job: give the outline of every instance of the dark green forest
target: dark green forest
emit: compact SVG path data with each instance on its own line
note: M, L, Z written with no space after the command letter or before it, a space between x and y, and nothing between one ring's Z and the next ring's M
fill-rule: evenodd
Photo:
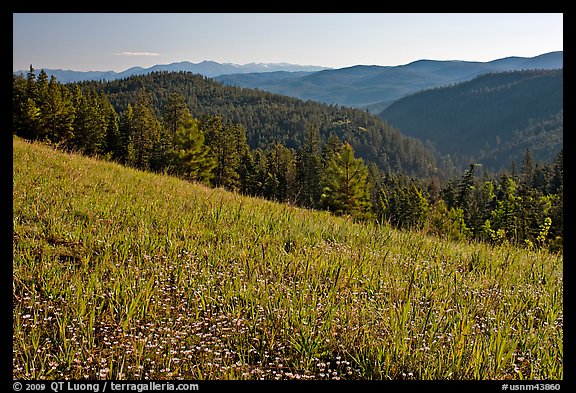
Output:
M434 153L414 139L403 137L401 133L365 112L294 99L255 90L225 87L204 77L183 73L154 73L111 82L88 82L62 85L42 71L37 76L32 72L13 76L13 134L26 139L48 143L57 148L111 160L139 169L168 174L211 186L315 209L322 209L357 220L376 220L409 230L416 229L461 241L508 242L532 248L544 247L554 251L562 251L563 207L563 164L562 151L548 162L535 160L530 150L525 150L521 165L491 174L473 164L457 176L443 176L434 165Z
M552 161L563 147L563 69L551 70L526 70L484 74L466 82L427 90L404 97L387 107L380 115L384 120L397 127L406 135L429 141L443 155L450 155L454 164L458 166L471 162L480 163L486 168L497 171L510 166L513 162L520 163L526 149L530 149L535 160Z
M93 88L99 92L104 92L118 113L124 111L129 103L134 102L141 88L145 88L149 95L157 116L161 116L161 110L174 93L180 94L191 113L196 117L208 115L217 115L230 122L243 125L246 130L247 143L253 149L259 148L266 149L278 143L288 148L299 149L304 142L306 130L312 127L317 129L324 144L332 134L351 144L357 155L367 161L373 162L387 172L407 173L419 177L428 176L437 172L435 151L425 147L415 138L406 137L398 130L393 128L377 117L361 110L307 101L254 89L226 86L212 79L199 75L184 72L168 73L157 72L104 83L100 82L83 82L80 86Z

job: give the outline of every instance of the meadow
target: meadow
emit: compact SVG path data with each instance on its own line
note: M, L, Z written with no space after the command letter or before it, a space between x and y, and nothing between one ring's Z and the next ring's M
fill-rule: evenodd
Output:
M384 224L354 223L349 219L209 188L172 177L138 171L112 163L66 153L13 138L13 379L381 379L563 379L563 256L544 251L446 240L415 231L398 231Z

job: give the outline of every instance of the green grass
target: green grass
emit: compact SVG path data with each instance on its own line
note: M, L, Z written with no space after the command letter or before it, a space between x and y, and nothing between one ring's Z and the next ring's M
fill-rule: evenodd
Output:
M403 232L370 223L361 224L339 217L238 195L63 152L13 139L13 374L15 379L339 379L563 379L563 276L561 256L511 247L451 242L416 232Z

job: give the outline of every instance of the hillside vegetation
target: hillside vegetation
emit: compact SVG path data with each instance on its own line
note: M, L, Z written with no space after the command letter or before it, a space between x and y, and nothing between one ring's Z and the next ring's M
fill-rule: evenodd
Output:
M217 115L233 123L242 125L246 130L247 144L253 149L259 148L266 149L279 142L286 147L298 150L303 147L307 131L311 128L317 128L324 144L332 134L351 144L358 156L369 162L373 162L386 172L401 172L422 177L437 172L435 152L414 138L406 137L398 130L391 127L377 116L361 110L323 104L270 93L261 90L227 86L208 78L185 72L156 73L103 83L99 82L86 82L81 85L93 87L100 92L104 92L118 113L123 113L129 103L134 103L143 88L150 94L152 105L159 115L168 102L171 95L175 93L182 95L189 110L194 117Z
M13 379L261 379L563 379L563 278L562 256L500 245L453 242L415 232L403 232L373 223L354 223L345 218L248 197L73 154L65 154L48 147L13 138Z
M535 70L485 74L469 81L445 87L426 90L400 99L381 112L380 116L390 124L401 129L404 134L426 141L430 141L442 155L465 157L467 162L478 162L496 171L515 163L519 165L526 149L530 149L537 161L551 161L563 146L563 69L557 70Z
M521 168L490 175L471 165L459 178L455 177L442 184L440 178L414 179L402 172L391 173L359 157L346 136L344 142L333 132L325 143L320 131L312 126L302 134L298 151L277 142L265 149L249 147L246 128L218 115L206 115L194 118L185 102L192 96L173 92L166 98L167 91L161 85L173 80L179 89L194 88L197 76L186 74L151 74L155 94L133 84L135 79L126 80L116 87L128 88L127 93L109 92L116 99L129 99L123 112L117 113L104 91L98 93L94 86L62 85L42 71L36 79L32 66L28 76L13 77L13 135L29 140L41 141L66 151L101 157L138 169L177 176L183 179L280 202L288 202L302 207L326 210L358 220L376 220L406 229L427 229L431 234L451 236L452 240L481 240L493 243L509 242L560 252L563 242L563 151L559 152L551 163L535 162L528 147L524 153ZM399 142L393 145L417 167L422 157ZM246 114L255 107L247 104L254 91L232 97L246 104ZM340 128L354 127L351 122L339 120ZM385 154L379 160L387 163L392 157ZM213 100L219 90L206 92ZM160 97L168 101L159 106L157 101ZM397 158L392 161L402 167Z

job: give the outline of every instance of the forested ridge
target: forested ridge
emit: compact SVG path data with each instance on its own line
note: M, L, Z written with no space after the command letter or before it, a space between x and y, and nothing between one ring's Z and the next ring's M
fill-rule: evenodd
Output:
M377 117L362 110L324 104L312 101L304 101L299 99L254 89L226 86L209 78L185 72L169 73L156 72L147 75L135 76L129 78L108 82L83 82L81 86L88 86L105 93L117 112L122 112L130 102L134 102L140 88L145 88L150 95L152 105L158 116L172 94L177 93L184 97L184 101L191 113L196 117L208 115L218 115L230 122L243 125L246 130L247 143L252 148L268 148L279 142L288 148L299 149L303 144L306 130L312 127L317 128L324 144L332 134L351 144L357 155L367 161L373 162L387 172L401 172L421 177L436 173L436 161L434 151L423 146L417 139L406 137Z
M563 147L563 69L555 70L530 70L484 74L469 81L423 91L400 99L384 110L380 116L392 125L399 127L404 134L431 142L442 155L450 154L455 162L477 162L494 171L509 167L513 161L520 163L526 148L530 149L536 160L551 161Z
M155 73L107 83L96 82L62 85L41 71L36 79L32 66L27 76L13 76L13 133L26 139L44 141L60 148L98 156L140 169L166 173L186 179L251 195L350 216L354 219L386 221L397 227L424 229L431 233L459 240L474 239L497 243L506 242L561 251L563 219L563 164L561 151L552 162L535 162L529 150L525 151L521 168L490 175L473 164L460 176L444 181L425 170L425 164L431 166L432 157L414 140L403 138L400 133L361 111L318 104L247 89L224 87L205 78L184 73ZM264 128L246 128L248 120ZM362 159L363 154L376 160ZM286 127L279 128L282 120Z

